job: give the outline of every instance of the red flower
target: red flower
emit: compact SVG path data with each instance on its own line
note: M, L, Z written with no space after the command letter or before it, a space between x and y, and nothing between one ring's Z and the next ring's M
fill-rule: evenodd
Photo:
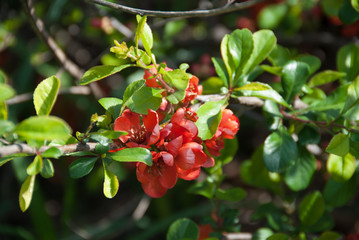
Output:
M193 74L189 81L188 87L186 88L185 97L182 101L182 102L186 103L191 101L195 99L196 97L202 93L202 87L198 85L199 81L199 79L195 76Z
M141 182L142 187L145 193L151 197L156 198L162 197L166 193L168 189L173 188L177 181L177 172L172 155L166 152L161 152L157 153L152 151L153 161L153 165L149 166L141 162L138 163L136 173L137 178L139 182Z
M179 108L176 112L171 118L171 122L172 124L170 136L172 139L179 136L183 136L183 141L184 143L189 142L191 142L195 140L198 134L198 129L193 120L197 120L197 118L198 118L196 114L192 109L188 108Z
M148 87L161 88L163 87L159 84L158 83L155 75L157 75L157 70L155 66L154 66L149 70L145 70L145 73L143 78L146 80L146 84ZM172 71L173 69L167 67L166 66L164 70L168 71Z
M199 228L199 232L200 232L198 240L203 240L209 238L210 238L210 233L214 231L211 226L210 224L206 224L204 225L200 225Z
M237 132L238 132L240 124L238 118L234 115L232 111L228 109L224 109L222 112L222 117L218 128L214 136L210 139L205 141L205 144L209 153L213 156L219 156L220 154L220 150L223 149L224 145L224 139L233 139Z
M120 141L128 147L145 147L147 148L158 141L160 135L159 132L159 123L157 113L149 108L147 115L143 115L133 112L128 109L126 109L120 117L115 120L114 125L114 131L124 131L128 132L128 135L123 135L119 137Z

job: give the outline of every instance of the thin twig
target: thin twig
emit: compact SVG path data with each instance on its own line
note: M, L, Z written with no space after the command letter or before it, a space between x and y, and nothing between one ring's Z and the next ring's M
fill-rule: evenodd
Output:
M176 17L188 18L193 17L205 17L223 14L249 8L258 3L264 0L249 0L245 2L237 3L233 4L229 6L226 5L222 7L208 10L201 10L179 11L161 11L149 10L134 8L110 2L103 0L87 0L90 2L111 8L117 10L118 10L132 14L145 15L155 17L165 17L163 18Z

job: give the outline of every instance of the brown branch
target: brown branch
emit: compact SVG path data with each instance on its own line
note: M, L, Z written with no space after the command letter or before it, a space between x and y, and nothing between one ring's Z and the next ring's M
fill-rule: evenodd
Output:
M226 5L222 7L208 10L201 10L179 11L161 11L149 10L134 8L110 2L103 0L87 0L90 2L111 8L117 10L118 10L132 14L144 15L148 16L157 17L162 17L166 18L175 17L187 18L194 17L206 17L223 14L249 8L258 3L264 0L249 0L245 2L230 4L232 5Z

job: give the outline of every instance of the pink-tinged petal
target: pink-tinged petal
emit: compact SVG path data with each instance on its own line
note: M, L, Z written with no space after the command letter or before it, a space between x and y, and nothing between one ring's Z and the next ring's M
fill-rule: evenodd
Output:
M143 116L143 123L145 127L146 131L146 135L148 135L147 140L146 138L147 145L151 145L155 143L159 140L160 136L160 131L159 127L158 116L156 112L150 109L149 109L147 115Z
M224 109L222 112L222 118L218 128L221 131L222 135L224 138L233 139L239 129L239 121L237 117L237 116L234 115L232 111L228 109Z
M157 156L158 158L162 158L163 162L168 166L173 166L174 164L174 160L173 156L169 153L164 151L160 151L162 152L159 152Z
M178 168L177 169L177 173L179 178L186 180L193 180L199 177L201 170L200 168L194 168L186 170L185 170Z
M185 108L180 108L172 115L171 120L171 122L175 124L179 124L180 126L181 121L184 119L185 115Z
M148 168L149 168L146 164L139 162L138 162L136 170L136 176L139 182L143 183L147 183L151 181L152 179L152 178L149 174Z
M178 167L184 170L187 170L195 167L196 168L201 166L206 162L207 158L206 154L204 153L202 149L203 149L202 145L199 144L195 142L190 142L185 144L179 149L177 157L175 158L175 162Z
M167 188L165 188L161 185L157 179L154 181L152 181L147 183L143 183L141 184L144 191L147 195L153 198L159 198L163 196L167 192Z
M183 137L181 136L178 137L167 143L166 148L170 154L171 153L175 158L177 156L179 148L182 146L183 142Z
M160 173L163 174L159 177L159 181L162 186L167 189L173 188L175 185L177 181L177 171L176 166L164 166Z
M207 155L207 159L203 166L203 167L208 168L209 167L213 167L215 163L215 162L214 158Z
M219 156L220 154L220 149L221 151L224 147L224 141L222 136L218 137L213 137L212 139L208 140L205 141L205 144L208 151L212 156Z

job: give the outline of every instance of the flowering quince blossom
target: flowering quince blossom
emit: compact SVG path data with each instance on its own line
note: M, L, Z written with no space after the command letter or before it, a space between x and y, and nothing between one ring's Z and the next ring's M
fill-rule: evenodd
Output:
M223 149L224 145L224 139L233 139L237 132L238 132L240 124L238 118L234 115L232 111L228 109L224 109L223 111L222 109L222 118L219 124L219 126L216 132L212 138L208 140L205 141L205 144L208 151L212 156L219 156L220 154L220 150Z
M156 76L152 75L155 74L155 75L157 74L157 70L155 66L154 66L149 70L145 70L145 73L143 78L146 80L146 84L148 87L161 88L163 87L157 82ZM164 70L167 71L171 71L174 69L168 68L170 67L165 67Z

